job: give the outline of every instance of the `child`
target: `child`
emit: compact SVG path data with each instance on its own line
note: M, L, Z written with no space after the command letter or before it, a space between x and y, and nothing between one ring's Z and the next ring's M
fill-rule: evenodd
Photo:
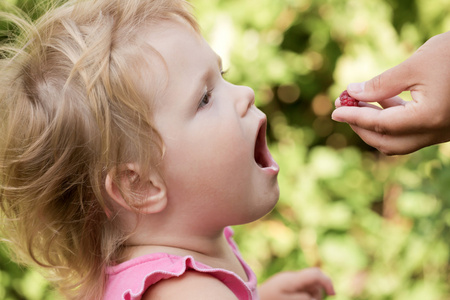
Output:
M254 93L250 88L232 85L223 79L221 61L200 35L197 25L183 0L92 0L66 4L42 17L35 26L16 18L16 24L26 32L14 44L2 46L1 71L1 106L2 122L0 195L4 233L19 261L36 264L48 270L48 276L69 299L259 299L254 273L242 259L232 239L231 225L242 224L257 220L271 211L279 197L277 180L278 166L269 153L265 139L266 117L254 105ZM316 268L278 274L259 287L261 299L319 299L322 287L329 294L334 294L331 281Z

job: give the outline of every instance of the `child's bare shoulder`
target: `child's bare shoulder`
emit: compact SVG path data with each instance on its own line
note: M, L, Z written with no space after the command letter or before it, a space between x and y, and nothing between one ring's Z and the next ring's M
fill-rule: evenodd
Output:
M161 281L148 289L141 300L158 299L211 299L232 300L236 300L237 298L231 290L219 280L208 274L192 271L188 271L180 277L175 277L170 279Z

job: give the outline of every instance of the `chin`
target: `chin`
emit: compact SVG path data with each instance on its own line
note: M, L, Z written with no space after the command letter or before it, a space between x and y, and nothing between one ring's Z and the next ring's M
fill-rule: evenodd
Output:
M259 208L261 208L260 213L257 217L256 215L253 221L255 221L262 218L267 215L270 214L275 207L278 202L279 198L279 190L278 185L277 185L275 190L274 190L272 195L270 197L266 195L264 203L263 202L264 205L261 204Z
M278 185L277 186L276 191L274 197L273 196L272 206L270 210L271 211L272 211L274 207L275 207L278 202L280 193Z

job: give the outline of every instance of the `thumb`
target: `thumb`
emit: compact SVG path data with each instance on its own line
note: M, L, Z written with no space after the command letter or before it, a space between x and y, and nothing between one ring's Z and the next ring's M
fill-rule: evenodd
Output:
M349 94L356 99L367 102L376 102L393 97L408 89L412 86L410 83L413 70L411 65L412 61L408 59L402 63L378 75L367 81L358 83L350 83L347 88Z

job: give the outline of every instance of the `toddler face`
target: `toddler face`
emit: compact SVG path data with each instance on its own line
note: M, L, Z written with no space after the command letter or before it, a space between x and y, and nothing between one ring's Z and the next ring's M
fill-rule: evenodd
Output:
M169 209L183 209L187 218L194 216L202 222L202 226L223 226L246 223L257 219L268 213L278 200L279 194L277 179L279 168L268 151L265 138L266 117L254 104L254 93L252 88L230 84L222 76L221 60L202 37L187 25L172 21L164 21L157 30L151 30L145 38L163 57L166 65L159 67L158 71L167 77L167 81L154 104L154 115L156 126L163 139L166 151L161 167L161 172L167 186Z

